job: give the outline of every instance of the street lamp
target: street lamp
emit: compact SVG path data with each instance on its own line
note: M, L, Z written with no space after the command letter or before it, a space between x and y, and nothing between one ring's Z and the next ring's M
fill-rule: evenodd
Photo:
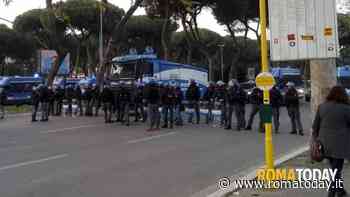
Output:
M220 47L221 59L221 80L224 81L224 56L223 58L224 49L225 45L223 44L219 44L218 47Z
M103 57L103 1L101 0L100 9L100 27L99 44L99 58L101 69L102 67L104 62Z

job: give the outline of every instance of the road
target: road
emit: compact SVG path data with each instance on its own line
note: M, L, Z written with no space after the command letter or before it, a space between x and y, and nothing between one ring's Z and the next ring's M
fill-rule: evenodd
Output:
M116 124L105 125L101 117L97 118L54 118L47 123L31 123L28 116L14 116L0 122L0 197L105 197L109 196L120 197L189 197L216 184L219 178L226 176L230 176L260 164L264 162L264 135L254 131L229 131L204 125L187 125L181 128L150 133L145 132L145 126L140 123L127 127ZM285 109L282 109L281 126L281 134L274 136L275 156L279 157L306 144L308 137L295 136L289 135L290 128ZM303 122L306 128L310 128L310 109L305 103L302 109Z

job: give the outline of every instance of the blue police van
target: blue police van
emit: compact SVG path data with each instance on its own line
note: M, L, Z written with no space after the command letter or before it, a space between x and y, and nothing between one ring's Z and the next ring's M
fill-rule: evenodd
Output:
M174 83L181 87L182 91L186 91L189 86L190 80L195 80L200 89L202 95L206 91L208 84L208 70L204 68L197 67L190 65L183 64L162 60L157 58L156 55L149 55L129 55L118 57L113 58L112 62L112 69L113 79L117 78L123 80L132 80L138 83L146 84L153 80L160 84L167 84Z
M0 87L4 89L3 90L5 93L6 97L5 101L5 105L16 105L31 104L31 99L32 91L34 86L37 86L43 83L43 78L39 77L25 77L15 76L13 77L0 77Z

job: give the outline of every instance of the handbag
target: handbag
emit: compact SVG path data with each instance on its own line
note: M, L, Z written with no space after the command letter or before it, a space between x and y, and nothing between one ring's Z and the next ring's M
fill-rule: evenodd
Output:
M310 145L310 155L312 160L318 162L322 162L324 159L325 158L324 153L324 149L322 144L319 139L312 138Z

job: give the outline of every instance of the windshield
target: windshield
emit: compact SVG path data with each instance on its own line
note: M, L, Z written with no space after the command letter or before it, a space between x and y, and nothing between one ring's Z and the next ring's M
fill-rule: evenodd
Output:
M301 75L284 75L281 82L283 82L285 84L289 82L293 82L295 85L296 86L298 87L303 85L303 81L302 80Z
M151 75L153 74L153 64L145 62L132 62L134 63L120 64L114 65L113 68L112 73L115 78L132 78L136 79L140 78L144 76Z

